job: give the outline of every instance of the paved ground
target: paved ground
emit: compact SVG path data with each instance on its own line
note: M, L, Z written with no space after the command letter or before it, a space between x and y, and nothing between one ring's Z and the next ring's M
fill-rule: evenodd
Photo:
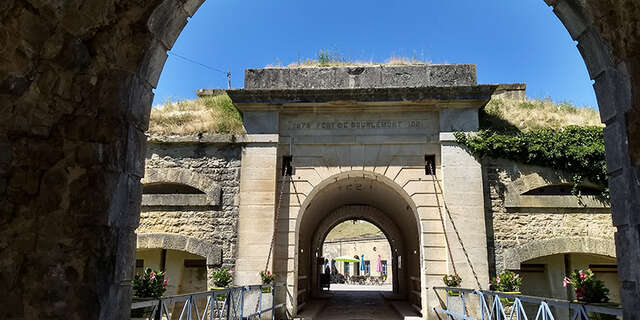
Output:
M330 284L330 292L341 291L372 291L383 292L387 291L392 292L392 285L383 285L379 286L367 285L359 285L339 284Z
M390 291L391 288L376 286L361 286L339 285L331 285L331 292L334 293L333 297L329 298L323 309L314 320L338 320L384 320L403 319L392 307L389 301L385 300L381 295L381 291Z

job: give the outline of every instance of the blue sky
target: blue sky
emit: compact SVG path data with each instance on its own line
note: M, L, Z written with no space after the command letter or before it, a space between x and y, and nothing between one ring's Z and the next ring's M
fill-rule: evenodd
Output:
M227 82L225 74L179 58L176 54L213 68L232 72L232 88L243 87L244 68L260 68L278 62L285 64L307 58L315 58L319 50L332 50L353 61L384 61L392 55L418 58L435 63L476 63L479 83L528 83L527 96L540 98L549 97L558 102L569 101L578 105L598 106L583 60L569 34L548 6L541 0L414 0L396 1L326 0L322 1L290 0L266 1L262 0L207 0L189 22L170 53L155 93L154 104L195 97L195 90L199 88L226 88Z

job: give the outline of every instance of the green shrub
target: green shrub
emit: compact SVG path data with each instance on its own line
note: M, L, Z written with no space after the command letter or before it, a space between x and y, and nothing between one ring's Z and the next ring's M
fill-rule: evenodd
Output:
M609 301L609 289L605 287L604 283L601 279L596 279L594 274L589 268L585 271L581 270L575 270L563 279L563 285L565 288L569 284L574 290L576 295L576 299L581 302L592 303L603 303Z
M232 279L232 271L231 271L226 267L222 267L224 268L219 268L215 270L212 277L213 279L214 286L221 288L227 287L230 283Z
M150 268L148 268L141 274L137 274L132 282L133 291L135 296L139 298L152 298L157 299L161 297L165 293L169 278L164 279L165 273L164 271L154 271Z
M269 271L260 271L259 275L260 275L262 282L263 285L268 285L272 283L275 279L275 275L273 274Z
M455 133L456 141L465 146L476 156L480 158L487 157L502 158L527 164L551 167L572 174L573 189L574 195L580 196L577 186L585 180L589 181L602 187L601 201L607 202L609 198L607 184L607 176L604 145L603 127L595 127L569 126L561 129L547 128L541 128L524 131L509 131L481 130L474 137L460 132Z
M518 274L513 272L509 270L504 270L500 275L496 277L491 280L491 284L494 286L496 291L505 292L519 292L520 290L522 278Z
M448 287L459 287L462 281L462 279L459 275L455 274L453 275L445 275L443 276L443 280L444 284Z

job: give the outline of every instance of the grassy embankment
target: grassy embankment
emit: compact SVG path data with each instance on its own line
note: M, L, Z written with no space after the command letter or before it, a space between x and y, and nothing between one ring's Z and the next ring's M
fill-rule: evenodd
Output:
M225 95L221 95L177 102L171 102L152 108L149 133L158 134L187 134L210 133L224 133L239 134L244 133L241 115L233 105L229 97ZM595 109L583 107L577 107L567 103L556 104L547 100L528 99L524 101L501 99L492 99L481 113L481 127L485 129L517 128L523 130L551 127L560 128L572 125L585 126L601 126L599 115Z
M169 102L162 105L152 108L150 120L149 133L156 134L168 134L182 135L202 133L226 133L237 134L244 133L241 116L239 112L233 105L230 98L226 95L219 95L175 102Z
M339 224L332 229L327 236L325 240L334 240L360 237L376 235L384 235L375 225L365 221L358 221L354 224L353 221L346 221Z

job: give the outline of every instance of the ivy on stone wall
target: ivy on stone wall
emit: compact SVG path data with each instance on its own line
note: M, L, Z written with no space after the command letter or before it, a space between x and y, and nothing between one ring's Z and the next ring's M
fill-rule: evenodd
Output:
M544 166L564 171L573 175L574 192L577 196L577 185L586 180L603 187L602 200L608 200L608 193L603 131L603 127L587 126L569 126L564 128L541 128L524 131L516 130L499 130L487 129L479 131L477 135L469 135L462 132L456 132L455 136L458 143L467 147L477 158L487 157L502 158L526 164Z

